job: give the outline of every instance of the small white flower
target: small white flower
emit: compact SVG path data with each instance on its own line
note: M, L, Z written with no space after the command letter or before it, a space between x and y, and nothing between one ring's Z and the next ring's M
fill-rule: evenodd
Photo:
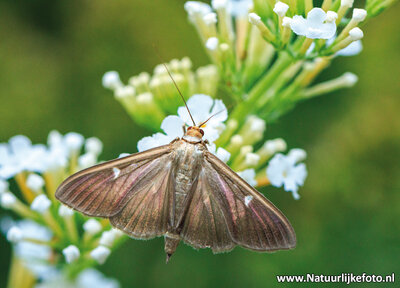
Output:
M69 246L63 249L62 252L64 256L67 263L71 263L77 260L80 256L80 252L78 248L74 245L69 245Z
M326 20L333 20L328 18L327 13L320 8L313 8L308 14L306 19L302 16L296 15L292 18L291 25L291 30L298 35L304 36L308 38L315 39L330 39L335 35L336 31L336 25L334 21L330 22Z
M88 219L83 225L83 227L84 231L91 235L92 235L96 234L102 230L102 226L99 221L98 221L94 219Z
M248 19L251 24L256 25L261 22L261 18L258 14L254 13L249 13L248 18Z
M99 246L90 252L90 256L100 264L104 264L109 255L110 255L111 251L110 249L104 246Z
M278 187L284 186L285 191L291 191L295 199L299 199L298 191L298 187L303 185L307 175L306 166L302 163L297 165L292 157L286 156L282 154L276 154L269 163L266 172L269 180L273 186Z
M230 141L233 145L237 146L241 146L243 143L243 138L242 136L237 134L237 135L232 136Z
M79 288L87 288L91 287L100 288L118 288L120 287L119 283L115 280L114 279L106 278L102 273L97 270L89 268L81 272L77 278L76 282L77 282Z
M332 11L327 11L327 15L326 22L328 22L328 23L336 21L338 17L338 14L336 12Z
M209 38L208 38L205 44L206 48L212 51L216 50L218 47L219 41L217 37L211 37Z
M159 133L154 134L151 136L145 137L140 140L137 145L138 151L141 152L153 148L163 145L165 145L169 143L177 137L183 137L183 132L182 128L185 123L177 116L167 116L163 121L161 125L161 129L167 134Z
M295 163L301 162L305 160L307 156L307 154L305 150L298 148L293 148L295 149L291 149L288 154L288 157L292 158Z
M353 73L349 72L347 72L342 75L344 76L342 76L345 82L345 84L347 87L351 87L355 85L358 81L358 76Z
M71 151L75 151L80 150L84 142L84 138L82 135L75 132L69 132L64 136L65 140L66 147Z
M91 138L86 139L85 146L85 151L89 153L91 153L97 156L102 152L103 146L101 140L95 137L91 137Z
M0 180L0 194L8 191L9 187L9 185L8 181L1 179Z
M27 187L33 191L35 192L39 192L43 187L45 183L44 179L39 175L37 174L30 174L27 179L26 182Z
M228 10L230 14L234 17L246 17L248 13L253 6L253 0L230 0L228 4Z
M364 21L367 16L367 11L363 9L360 9L356 8L352 10L354 11L353 12L352 19L359 23L360 22Z
M223 123L228 117L227 110L222 100L213 100L210 96L202 94L196 94L191 97L187 102L188 107L195 121L196 125L199 125L210 117L213 116L205 125L201 127L204 132L204 139L206 139L210 142L214 142L219 137L220 133L224 130L225 126ZM193 124L186 107L182 106L178 108L178 115L187 125L192 126Z
M26 136L18 135L10 138L8 145L4 144L1 144L0 149L0 178L7 179L11 178L20 173L24 171L43 172L45 167L42 159L43 159L46 153L46 149L44 145L32 145L31 141Z
M123 98L127 97L134 96L136 91L135 92L135 88L131 86L120 86L122 87L118 87L115 91L115 97L119 98ZM144 95L146 96L150 95L151 98L151 94L149 93L144 93L140 95ZM142 98L141 100L143 103L143 96L140 97ZM137 100L139 100L138 97Z
M290 28L291 22L292 22L292 18L288 17L284 17L282 20L282 26L285 27Z
M51 204L51 202L46 195L42 194L36 197L31 204L31 209L41 214L45 213L50 208Z
M340 56L354 56L359 54L363 49L362 41L360 40L356 41L354 41L351 43L346 47L338 51L335 55Z
M289 8L289 6L285 3L279 1L279 2L276 3L273 10L278 16L283 17L285 16Z
M52 250L49 246L26 241L23 240L27 238L46 242L50 241L52 237L52 233L49 229L34 222L30 220L22 220L15 223L16 226L23 232L23 239L14 245L16 255L20 258L24 260L24 263L28 268L32 272L39 277L47 277L52 269L47 263L50 258L52 254Z
M12 208L15 204L17 202L17 198L10 192L5 192L0 194L0 203L3 208L8 209Z
M113 247L112 246L115 240L116 236L115 232L112 230L108 231L104 231L101 236L99 243L101 245L109 247Z
M239 172L236 173L248 183L253 186L256 186L257 184L257 182L255 178L256 174L255 170L253 169L246 169L246 170Z
M226 163L229 161L231 155L228 151L221 147L220 147L217 149L215 144L213 143L212 143L207 146L209 151L210 152L216 156L222 161Z
M58 213L61 217L69 217L73 215L74 213L74 211L70 208L62 204L61 204L59 208Z
M211 25L217 23L217 14L212 12L213 13L209 13L203 16L203 18L204 22L208 25Z
M184 9L186 10L190 17L201 16L203 16L211 12L213 12L212 11L211 7L207 4L202 2L196 1L187 1L184 5Z
M354 0L341 0L341 6L344 6L349 8L353 6Z
M211 3L211 7L212 5L213 9L217 10L222 9L227 7L228 1L229 0L212 0Z
M132 154L128 153L122 153L120 154L119 154L118 158L123 158L128 156Z
M269 140L265 142L263 147L267 152L268 154L272 155L278 152L282 152L286 150L287 149L287 145L285 141L281 138L276 138L278 139Z
M356 41L361 40L364 36L363 32L360 28L356 27L354 28L349 31L349 35L352 41Z
M123 85L120 79L118 72L114 71L110 71L105 73L102 79L102 85L106 88L114 90L122 86L124 86Z
M253 166L257 165L260 159L260 156L258 154L252 153L247 153L245 156L245 164L248 166Z
M96 164L97 162L97 158L95 154L89 152L82 155L78 158L78 163L80 168L83 169L90 167Z
M10 228L7 233L7 240L14 243L20 242L24 237L23 232L19 227L15 226L14 226Z

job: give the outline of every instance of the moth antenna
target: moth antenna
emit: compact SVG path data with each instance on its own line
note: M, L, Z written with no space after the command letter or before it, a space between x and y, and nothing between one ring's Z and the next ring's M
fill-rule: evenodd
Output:
M177 84L174 79L166 64L164 63L162 63L168 73L170 77L173 82L173 83L181 97L185 105L191 119L194 125L195 126L196 126L195 122L189 109L187 105L187 103ZM162 62L163 62L160 55L159 54L154 44L153 45L153 49L154 49L156 54L160 60Z
M195 126L196 126L195 122L187 105L187 103L177 84L172 76L172 75L169 70L166 64L164 62L163 64L167 71L175 86L183 101L186 107L190 117L194 125Z
M200 127L205 124L212 118L217 115L226 110L226 108L223 109L216 113L212 115L206 120L199 125L198 127L202 128Z

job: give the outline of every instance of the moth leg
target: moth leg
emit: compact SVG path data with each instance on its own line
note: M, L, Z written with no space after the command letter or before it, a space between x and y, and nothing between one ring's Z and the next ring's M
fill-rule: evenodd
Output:
M202 142L205 144L209 144L209 141L207 139Z
M182 127L184 135L186 134L186 127L184 123Z

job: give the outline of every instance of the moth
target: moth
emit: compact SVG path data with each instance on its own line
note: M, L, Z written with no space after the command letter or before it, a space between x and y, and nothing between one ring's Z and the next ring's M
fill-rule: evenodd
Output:
M56 190L56 198L65 204L88 216L108 218L113 226L136 239L149 239L164 235L167 262L181 241L195 248L211 248L214 253L231 251L237 245L256 251L271 251L294 248L296 244L296 235L287 218L274 205L207 149L207 141L203 139L204 132L201 128L205 122L198 125L194 125L185 129L184 137L175 139L169 144L100 164L78 172L65 180Z

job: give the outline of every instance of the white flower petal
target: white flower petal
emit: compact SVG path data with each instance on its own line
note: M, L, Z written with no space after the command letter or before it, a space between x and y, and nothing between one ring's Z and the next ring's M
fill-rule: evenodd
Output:
M182 128L184 124L183 120L177 116L167 116L163 121L161 125L161 129L171 138L182 137L183 135L183 128Z
M74 245L69 245L69 246L63 249L62 252L65 258L67 263L71 263L79 259L80 256L80 252L78 248Z
M113 279L107 278L100 272L94 269L87 269L83 271L82 271L77 278L77 280L78 286L83 288L85 287L106 288L118 288L120 287L119 283L115 280Z
M354 41L346 47L340 50L335 54L338 56L354 56L359 54L363 49L362 41L360 40L356 41Z
M303 18L303 16L295 15L292 19L290 26L293 32L299 35L305 36L307 34L308 28L306 19Z
M307 22L308 22L310 26L318 26L326 20L327 16L324 10L320 8L313 8L307 15Z
M90 256L100 264L104 264L106 260L111 253L111 250L108 248L104 246L98 246L98 247L94 249L90 252Z
M214 116L209 120L209 123L222 122L226 121L228 117L228 114L227 109L222 100L215 100L214 103L214 105L210 113L210 116Z
M255 178L256 174L255 170L253 169L246 169L246 170L236 173L248 183L253 186L256 186L257 184L257 182Z
M45 212L50 208L51 204L51 202L46 195L42 194L36 197L31 204L31 209L34 211L41 213L41 214Z
M231 155L228 151L221 147L219 147L216 152L215 155L222 161L226 163L229 161Z
M22 135L18 135L13 137L9 140L9 144L12 152L15 153L29 152L30 149L32 145L31 140L27 137Z

